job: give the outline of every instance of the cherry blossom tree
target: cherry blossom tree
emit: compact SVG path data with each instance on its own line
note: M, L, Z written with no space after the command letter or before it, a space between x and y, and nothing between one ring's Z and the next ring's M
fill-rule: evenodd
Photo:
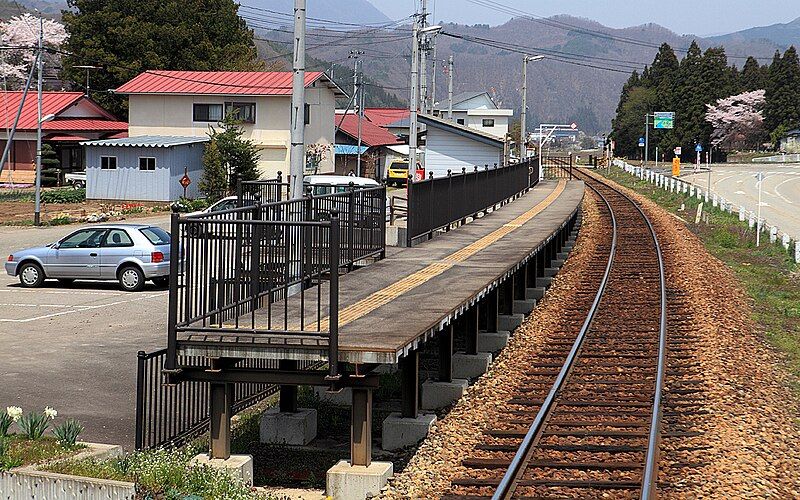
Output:
M31 65L35 63L40 23L39 18L27 13L18 16L14 16L7 21L0 23L0 43L11 48L2 51L2 59L0 59L0 76L14 80L24 80L30 70ZM68 36L63 24L50 19L43 19L43 33L45 48L58 48L67 40ZM58 62L60 56L52 51L46 51L45 56L45 66L51 66Z
M729 149L736 147L745 147L758 144L760 137L763 133L763 109L765 102L765 90L754 90L717 100L715 104L707 106L706 120L713 126L713 132L711 138L714 145Z

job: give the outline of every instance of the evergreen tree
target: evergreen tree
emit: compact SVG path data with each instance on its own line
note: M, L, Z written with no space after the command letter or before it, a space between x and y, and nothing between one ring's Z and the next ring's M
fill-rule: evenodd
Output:
M203 172L198 187L201 193L205 195L209 202L213 202L218 200L226 195L228 191L228 173L222 156L219 149L216 138L212 137L205 147L202 160L203 168Z
M258 168L259 152L255 144L250 140L243 138L244 130L230 114L222 123L219 130L212 127L209 136L216 143L223 164L228 175L228 186L231 191L236 190L236 183L239 178L244 181L255 180L259 178Z
M786 131L800 126L800 61L796 50L794 46L786 50L782 58L777 51L769 70L768 82L766 86L765 127L767 132L771 133L773 142L777 142Z
M616 154L629 157L638 157L640 149L638 145L640 139L644 134L645 115L652 110L656 97L655 90L639 86L629 89L627 99L621 105L620 110L613 122L613 130L611 136L616 141Z
M768 77L769 66L760 66L760 65L757 59L751 56L746 61L741 72L739 82L740 80L739 90L746 91L752 91L764 89L766 88Z
M258 61L252 32L238 13L238 4L231 0L68 0L69 10L64 10L63 21L69 34L65 47L63 78L82 86L86 73L74 66L90 64L103 67L92 74L92 87L99 89L115 88L145 70L247 70L260 69L264 63ZM127 106L122 97L98 91L93 97L110 110L122 116L127 116Z

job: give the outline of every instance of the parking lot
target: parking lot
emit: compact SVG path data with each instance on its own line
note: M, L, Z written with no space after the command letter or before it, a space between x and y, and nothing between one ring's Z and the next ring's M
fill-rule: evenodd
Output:
M164 346L166 337L167 292L148 283L143 291L134 293L122 292L116 282L77 281L67 286L48 280L42 288L28 289L21 287L17 279L3 273L0 277L0 389L0 408L15 404L26 410L40 410L48 405L57 409L61 416L79 419L87 427L83 438L94 441L116 443L131 447L133 443L135 395L136 355L138 350L153 350ZM13 250L52 242L78 228L77 226L41 228L0 228L0 250L6 255ZM148 221L165 228L168 219L162 216Z

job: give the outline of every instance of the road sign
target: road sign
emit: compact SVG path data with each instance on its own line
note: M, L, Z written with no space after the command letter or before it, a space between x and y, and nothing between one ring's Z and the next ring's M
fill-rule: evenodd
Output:
M184 174L179 181L182 187L185 189L191 184L191 180L187 174Z
M645 139L644 137L640 137L639 140L639 147L645 147Z
M703 150L703 149L702 145L698 143L695 148L695 151L698 152L702 152Z
M570 126L573 130L577 129L577 124L573 122Z
M682 149L679 145L679 147L675 147L674 151L674 155L676 156L680 156L682 153Z
M652 115L654 116L653 125L654 129L674 129L674 120L675 112L656 112Z

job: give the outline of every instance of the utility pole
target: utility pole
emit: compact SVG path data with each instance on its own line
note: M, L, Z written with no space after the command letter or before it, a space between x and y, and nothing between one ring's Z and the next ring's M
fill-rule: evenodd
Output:
M522 94L521 126L520 143L520 157L521 159L525 158L527 154L526 142L527 131L526 133L527 107L527 66L529 61L543 60L545 56L532 56L524 55L523 60L523 71Z
M411 65L411 91L409 108L410 110L409 149L409 161L407 185L410 185L413 181L416 170L417 129L417 119L419 94L419 70L418 66L419 60L419 17L415 15L413 23Z
M294 0L294 43L292 100L290 166L291 184L290 188L292 199L298 199L303 197L303 178L305 158L305 126L304 122L305 100L305 48L306 26L306 0Z
M359 57L365 53L361 50L350 50L350 57L354 58L354 88L353 92L354 100L358 115L357 140L357 158L356 175L361 177L361 160L362 132L363 108L363 96L364 92L363 85L363 63Z
M423 31L422 39L418 43L422 44L418 50L420 54L420 69L419 73L420 77L420 94L421 110L423 113L427 113L426 105L428 97L427 76L427 64L428 38L427 34ZM422 0L421 29L423 30L428 26L427 17L427 0Z
M37 70L38 71L37 80L37 149L35 173L35 202L34 225L39 226L41 221L40 216L41 189L42 131L42 98L43 76L43 19L40 12L39 23L40 30L38 41Z
M648 160L649 142L649 119L651 115L648 112L645 117L645 141L644 162L646 166Z
M436 38L432 38L432 66L431 85L431 89L429 97L428 108L431 113L433 113L433 111L436 99L436 79L437 69L436 46Z
M453 103L453 78L454 62L453 55L450 55L448 59L448 119L451 120L453 119L453 113L452 109Z

